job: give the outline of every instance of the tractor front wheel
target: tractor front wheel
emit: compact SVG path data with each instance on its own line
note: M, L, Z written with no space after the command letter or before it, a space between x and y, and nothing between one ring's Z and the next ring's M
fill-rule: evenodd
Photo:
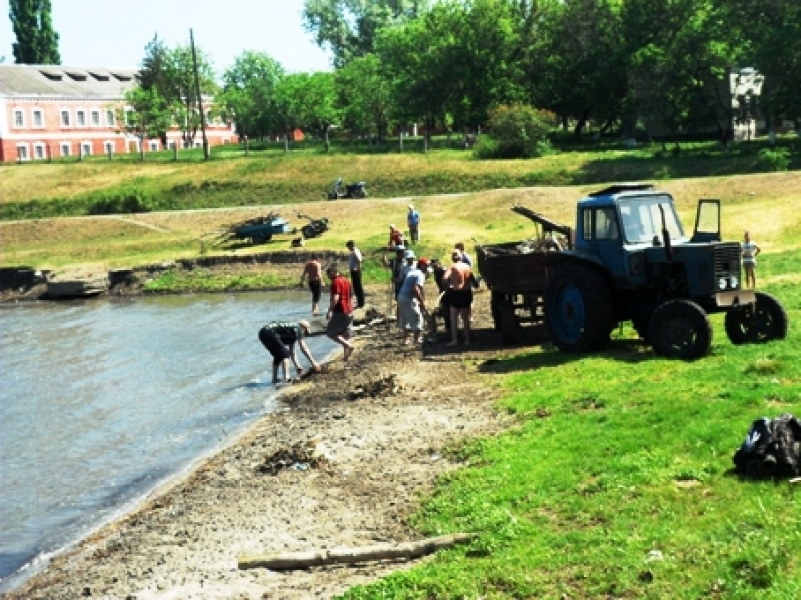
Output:
M711 324L705 311L697 304L691 301L683 300L670 300L660 305L656 310L651 318L648 329L648 337L656 353L666 357L693 360L705 356L710 350L713 336Z
M756 301L755 305L729 310L725 316L725 328L727 335L732 343L738 345L749 343L762 343L776 339L784 339L787 335L789 323L785 309L775 297L763 292L756 292Z

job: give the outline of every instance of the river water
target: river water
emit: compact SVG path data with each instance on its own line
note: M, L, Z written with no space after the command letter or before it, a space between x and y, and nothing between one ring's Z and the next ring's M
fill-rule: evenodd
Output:
M99 300L52 304L42 303L0 309L0 579L0 592L14 586L28 568L123 512L163 481L178 474L262 414L275 408L270 357L257 340L258 329L269 320L300 320L309 317L309 296L299 291L221 295L168 296L127 300ZM313 354L319 361L336 346L322 336L308 340ZM312 321L312 330L323 328L323 321Z

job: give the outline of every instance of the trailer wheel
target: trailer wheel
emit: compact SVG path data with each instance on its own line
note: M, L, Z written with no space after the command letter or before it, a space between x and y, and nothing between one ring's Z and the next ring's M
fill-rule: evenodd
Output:
M549 336L553 342L560 350L572 352L587 352L601 349L607 345L615 323L612 308L612 295L607 281L597 269L588 265L576 263L566 263L556 268L548 283L545 296L545 321Z
M517 344L520 340L521 331L521 327L512 302L508 299L502 299L497 306L498 321L495 326L500 332L502 340L507 345Z
M656 353L666 357L693 360L705 356L711 348L713 334L711 324L705 311L696 303L686 300L669 300L658 307L654 313L649 324L649 338Z
M763 292L756 292L756 304L751 307L744 307L728 311L725 316L725 329L728 337L733 344L739 345L749 343L762 343L776 339L784 339L787 335L789 324L785 309L775 297Z

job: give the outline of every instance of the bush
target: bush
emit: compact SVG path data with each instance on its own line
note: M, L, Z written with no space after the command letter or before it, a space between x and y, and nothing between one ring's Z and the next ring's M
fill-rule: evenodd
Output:
M790 161L790 152L785 148L764 148L758 152L759 163L765 168L772 171L786 171L789 169Z
M489 123L489 140L483 139L474 150L474 155L479 158L528 158L540 156L553 152L553 148L548 142L547 136L554 123L553 115L545 111L538 110L530 106L517 104L509 106L500 106L491 113Z
M106 193L89 199L89 205L87 209L87 214L92 215L123 214L140 213L153 211L152 201L148 194L137 188L128 188L110 194Z

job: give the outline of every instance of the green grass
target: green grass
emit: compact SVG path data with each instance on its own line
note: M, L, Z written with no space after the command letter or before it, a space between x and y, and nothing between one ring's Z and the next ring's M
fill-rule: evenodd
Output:
M788 311L792 326L788 339L761 345L733 346L724 335L721 315L713 317L715 340L711 356L694 362L661 359L635 342L630 328L618 333L607 351L587 358L543 349L527 349L512 357L474 366L506 391L500 406L518 416L518 425L500 436L467 443L451 451L464 467L444 477L413 520L422 535L474 531L480 537L468 546L451 549L408 571L396 573L372 585L353 588L343 596L349 599L398 598L783 598L801 598L801 488L784 482L742 480L732 473L732 457L754 418L801 412L801 293L797 285L771 284L772 276L763 272L768 290L780 297ZM796 249L771 257L771 266L801 271L801 250Z
M209 163L203 162L201 150L184 151L179 162L173 162L171 152L152 153L143 164L136 155L120 155L111 161L104 157L91 157L81 162L27 163L0 167L9 176L0 178L0 220L100 214L109 214L305 202L319 199L338 175L348 180L365 180L371 197L391 197L464 192L543 185L583 185L634 179L658 180L765 172L775 168L759 156L767 142L739 143L728 151L715 142L685 144L677 156L655 144L628 149L619 144L569 145L563 142L564 151L538 159L497 161L475 159L470 151L448 149L445 141L437 140L436 150L421 154L418 141L406 145L409 151L401 154L359 152L359 144L340 143L331 154L321 153L319 145L300 144L287 155L280 145L257 146L246 156L240 147L233 145L216 148ZM780 140L790 169L801 169L801 157L791 137Z
M297 286L298 277L289 274L265 273L239 273L231 275L222 272L204 269L184 270L171 269L148 282L143 286L146 292L154 293L165 292L173 293L239 291L258 289L276 289Z

